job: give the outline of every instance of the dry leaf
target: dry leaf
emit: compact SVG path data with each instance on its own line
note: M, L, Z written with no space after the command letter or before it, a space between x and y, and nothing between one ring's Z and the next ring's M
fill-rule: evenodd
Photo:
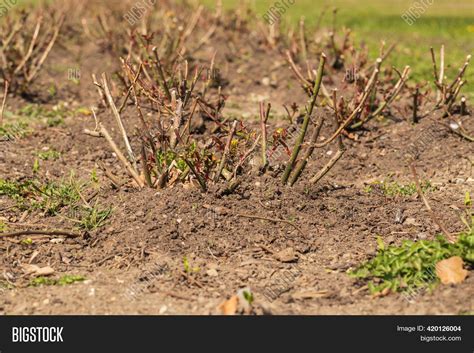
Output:
M443 284L457 284L463 282L468 275L468 271L463 268L463 260L459 256L455 256L448 259L440 261L436 265L436 273L439 278Z
M233 315L245 313L243 314L248 314L252 311L252 306L253 296L250 288L246 287L238 290L236 295L234 295L229 299L220 304L218 308L222 315Z
M22 265L24 271L28 274L35 276L47 276L52 274L56 271L55 270L49 266L41 267L34 265L29 264L26 264Z
M234 315L236 314L239 302L239 298L235 295L228 300L222 303L219 307L220 312L224 315Z

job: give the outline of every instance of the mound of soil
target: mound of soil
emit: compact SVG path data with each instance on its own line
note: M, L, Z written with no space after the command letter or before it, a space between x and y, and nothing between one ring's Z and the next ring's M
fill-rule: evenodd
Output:
M374 299L363 282L348 277L347 271L375 255L378 235L388 244L399 244L402 240L434 239L439 232L417 195L386 195L373 182L390 179L404 185L413 182L404 157L410 147L431 129L435 137L426 141L416 163L421 180L430 180L433 187L427 194L433 209L452 234L465 229L460 218L465 192L474 192L474 177L469 159L474 160L473 144L452 133L449 128L438 124L434 131L432 117L413 125L409 100L400 99L391 118L374 121L345 140L347 152L323 180L315 186L307 182L337 150L331 145L314 155L300 183L293 188L283 187L275 175L246 176L234 194L224 195L214 186L205 194L197 186L177 184L164 190L138 189L126 185L116 190L97 166L99 161L114 170L119 178L126 178L105 141L85 135L83 129L94 125L91 116L76 114L55 127L48 127L40 121L30 121L34 131L27 137L0 143L0 179L20 181L35 178L33 167L37 152L47 148L61 152L60 159L41 161L39 175L55 180L68 177L72 169L78 179L89 180L93 170L97 170L99 185L95 199L99 204L111 206L113 211L105 226L74 239L34 235L29 243L16 237L0 238L0 271L11 288L3 289L0 312L7 314L217 314L219 304L242 288L251 288L256 313L287 314L456 314L473 311L473 275L457 286L439 286L431 292L420 291L413 303L397 292ZM223 25L218 28L211 41L193 54L196 61L208 61L217 50L216 62L226 83L223 93L229 96L225 112L242 117L250 124L258 125L258 100L271 101L276 112L272 125L285 125L283 105L304 104L307 98L294 78L279 50L266 48L257 32L237 33ZM65 32L50 55L37 87L42 93L54 82L58 93L41 106L47 109L65 101L72 110L97 104L97 93L89 78L91 73L113 72L119 64L103 47L103 43L77 40ZM16 208L14 200L0 196L0 219L10 227L29 225L43 229L70 229L72 224L62 214L53 217L37 212L24 213ZM23 270L25 264L53 267L55 278L76 275L86 279L73 284L33 286ZM33 102L19 96L8 101L8 111L14 112ZM125 124L133 131L135 121L133 106L124 111ZM80 67L81 80L77 83L67 79L68 71ZM463 117L466 131L474 131L474 117ZM328 85L342 87L340 77L325 80ZM335 128L328 123L321 133L327 137ZM109 126L115 137L119 135L110 116ZM326 108L320 108L320 114L330 114Z

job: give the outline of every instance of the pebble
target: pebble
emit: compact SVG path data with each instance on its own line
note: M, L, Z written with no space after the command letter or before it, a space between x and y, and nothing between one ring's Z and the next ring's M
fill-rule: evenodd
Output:
M210 269L206 271L206 274L210 277L217 277L218 275L218 273L216 269Z

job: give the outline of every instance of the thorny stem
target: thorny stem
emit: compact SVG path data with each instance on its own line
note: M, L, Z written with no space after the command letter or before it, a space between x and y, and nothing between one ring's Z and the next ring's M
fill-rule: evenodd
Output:
M5 109L8 92L9 86L9 81L5 79L4 84L4 91L2 103L0 110L0 128L3 124L4 112Z
M219 181L220 178L223 170L225 166L230 149L233 137L236 131L238 121L236 119L233 123L227 139L224 151L216 174L214 180L215 182Z
M148 187L153 187L153 181L152 183L150 172L148 168L148 164L147 162L148 160L145 145L143 141L142 143L141 152L142 162L142 166L145 178L146 184L147 182Z
M393 102L400 92L409 77L410 67L406 66L399 80L388 97L388 98L383 101L375 111L370 114L364 119L354 124L349 128L356 129L360 127L364 124L380 114L383 110Z
M315 149L315 145L320 134L321 129L324 123L324 118L322 117L318 122L314 129L311 137L309 142L310 144L305 153L303 157L298 163L295 168L295 171L290 179L289 184L291 186L293 186L300 176L305 168L307 164Z
M108 81L107 77L104 72L102 75L102 87L106 96L108 104L111 109L116 120L116 122L122 135L123 140L125 145L128 156L132 164L135 173L137 173L137 168L136 159L133 153L128 137L121 118L114 101L108 85Z
M301 132L296 141L293 149L292 154L282 177L282 183L286 184L294 167L297 158L304 140L313 110L316 104L317 96L318 96L322 80L326 58L324 52L320 57L320 61L318 70L315 82L309 107L306 108L306 113L301 130Z
M419 92L419 88L417 87L413 97L413 122L414 124L418 123L418 108Z
M315 184L319 182L332 168L339 160L343 155L345 152L345 148L342 139L342 137L339 133L338 138L338 150L334 156L329 161L310 181L311 183ZM334 118L336 126L340 125L338 117L338 113L336 109L335 113ZM336 102L336 92L334 92L334 102Z
M345 150L340 148L336 153L324 167L310 180L310 183L315 184L319 182L332 168L343 155L345 151Z
M64 22L65 18L64 13L60 18L58 24L57 24L50 42L44 52L42 56L39 60L35 67L34 67L30 73L26 78L26 80L28 83L32 81L39 71L41 67L44 63L49 54L53 47L59 34L61 28Z
M192 162L187 159L184 159L185 162L193 174L194 174L198 181L201 187L201 188L204 192L207 191L207 187L206 183L204 179L197 171L194 166Z
M171 100L171 94L167 84L166 78L164 73L162 65L158 54L157 47L154 47L153 50L155 57L159 75L162 82L162 86L165 91L166 97L167 95L168 100Z
M260 104L260 117L262 142L261 146L262 160L262 171L266 168L268 163L267 158L267 129L266 125L269 117L271 106L271 104L269 103L265 112L264 108L264 104L262 101Z
M353 111L350 115L339 127L329 139L319 144L315 144L316 148L320 148L324 147L329 144L336 139L349 124L353 121L356 116L360 115L373 87L376 85L381 63L382 63L382 59L378 58L376 62L376 67L364 90L364 93L359 104Z

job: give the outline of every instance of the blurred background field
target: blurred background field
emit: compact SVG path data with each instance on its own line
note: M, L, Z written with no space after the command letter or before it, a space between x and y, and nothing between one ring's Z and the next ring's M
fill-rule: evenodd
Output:
M433 46L438 57L440 48L443 43L446 49L446 72L448 79L452 79L465 61L466 56L473 53L474 47L474 0L351 0L295 0L282 17L282 21L295 25L303 15L308 27L315 25L322 11L326 8L326 13L320 24L329 26L332 22L332 10L335 6L338 10L337 23L339 28L345 26L352 29L353 35L357 43L365 42L369 46L371 55L375 58L378 54L381 40L385 40L389 46L393 42L399 43L389 59L389 63L399 68L409 64L412 68L412 77L418 81L432 81L432 67L429 47ZM277 0L222 0L225 8L230 9L244 4L252 9L257 17L261 19L266 12ZM426 10L411 26L400 17L416 3L433 3L426 6ZM473 102L474 98L474 69L471 65L466 76L467 82L463 92ZM203 3L211 7L215 6L217 0L184 0L193 3ZM22 0L22 4L46 0Z
M433 3L426 7L425 13L411 25L407 24L401 17L417 1L421 4L421 0L393 0L389 1L375 0L296 0L283 16L282 20L295 24L304 15L308 27L315 24L321 12L324 8L328 9L322 21L323 25L330 25L332 21L332 8L338 7L337 24L351 28L357 43L364 42L368 44L373 58L377 56L381 40L385 40L389 44L395 42L399 43L390 58L390 63L400 68L407 64L411 66L413 70L412 77L418 80L432 80L432 68L430 52L431 45L439 57L439 47L444 44L446 48L446 59L448 79L452 79L464 62L467 55L472 54L474 47L474 0L422 0L427 3ZM262 18L269 7L274 5L276 0L258 0L246 2L255 12L257 17ZM474 100L474 69L470 66L467 77L468 83L463 92ZM228 9L239 5L243 2L238 0L223 0L224 6ZM207 5L213 6L215 0L203 0Z

